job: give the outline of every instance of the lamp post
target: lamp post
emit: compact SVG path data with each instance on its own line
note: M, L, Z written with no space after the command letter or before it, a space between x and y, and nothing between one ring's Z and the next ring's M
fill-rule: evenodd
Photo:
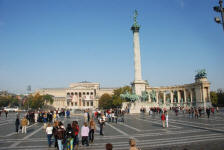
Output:
M218 17L216 17L214 18L216 23L221 24L222 24L223 28L223 32L224 30L224 9L222 5L223 4L223 0L219 0L219 6L215 6L214 5L213 10L219 13L221 13L221 19Z

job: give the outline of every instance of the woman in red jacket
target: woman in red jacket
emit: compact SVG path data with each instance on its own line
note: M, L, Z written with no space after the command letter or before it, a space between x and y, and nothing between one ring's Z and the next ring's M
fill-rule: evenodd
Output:
M163 112L161 116L162 124L163 124L163 128L165 128L165 122L166 118L164 112Z

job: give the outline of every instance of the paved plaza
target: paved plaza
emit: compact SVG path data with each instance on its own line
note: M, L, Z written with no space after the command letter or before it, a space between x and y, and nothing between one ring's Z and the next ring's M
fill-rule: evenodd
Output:
M144 150L156 149L157 150L182 150L185 148L191 150L206 150L208 149L223 150L224 144L224 114L220 112L220 113L211 116L209 119L204 116L202 118L196 119L189 118L188 114L183 114L181 113L176 117L173 112L169 112L169 128L162 128L162 127L159 115L151 116L147 114L125 115L125 122L113 123L106 123L104 130L104 136L99 136L99 125L97 125L97 131L95 134L95 142L88 147L84 146L80 147L80 149L100 150L105 150L105 143L112 143L115 150L125 150L129 149L128 142L128 138L134 138L137 142L138 147ZM36 150L55 149L53 148L48 148L47 139L45 132L42 128L43 124L39 123L34 124L28 127L27 134L15 134L15 120L16 114L11 112L6 120L4 113L0 119L0 150L12 150L16 149L31 150ZM83 117L80 115L74 115L69 119L65 118L60 120L64 121L65 126L70 123L74 120L78 120L80 127L83 123Z

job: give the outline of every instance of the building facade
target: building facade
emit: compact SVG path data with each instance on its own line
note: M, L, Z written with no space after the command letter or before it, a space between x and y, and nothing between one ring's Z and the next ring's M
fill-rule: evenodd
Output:
M112 88L100 88L100 84L98 83L84 82L81 82L77 83L73 83L67 88L48 88L37 90L36 93L38 93L42 95L47 94L54 96L54 101L52 105L54 108L59 109L63 108L68 109L82 109L80 110L87 109L94 109L98 108L98 103L99 99L102 95L106 93L112 95L114 89Z

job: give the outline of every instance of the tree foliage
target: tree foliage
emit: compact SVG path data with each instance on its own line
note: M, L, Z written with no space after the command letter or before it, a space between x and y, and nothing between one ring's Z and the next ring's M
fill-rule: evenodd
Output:
M16 96L0 96L0 107L4 107L11 106L9 107L19 106L19 101Z
M99 108L106 109L108 109L112 107L113 103L113 101L112 96L106 93L102 95L99 100Z
M221 89L216 90L218 91L211 91L210 93L211 101L214 106L224 106L224 91Z
M27 110L28 108L33 109L37 109L42 108L46 105L50 103L51 105L53 102L53 96L46 94L48 95L41 95L38 93L34 95L29 95L25 100L24 106Z
M125 86L121 88L119 88L114 90L112 95L107 94L103 94L99 100L99 107L105 109L112 108L121 107L122 103L123 102L126 100L122 100L120 96L120 95L125 93L127 92L132 93L132 90L130 86Z

